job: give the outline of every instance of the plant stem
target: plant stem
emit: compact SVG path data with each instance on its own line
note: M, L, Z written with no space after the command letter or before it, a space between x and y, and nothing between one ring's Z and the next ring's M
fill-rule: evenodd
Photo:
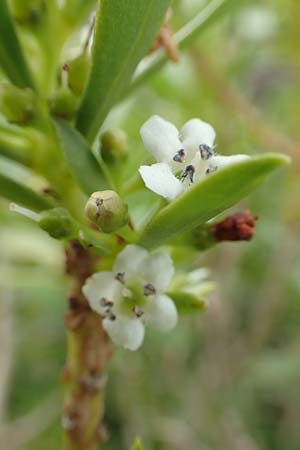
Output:
M71 241L66 253L66 260L67 272L73 277L73 288L69 300L69 310L66 317L67 335L68 344L66 365L63 376L65 391L63 425L65 433L64 450L97 450L106 438L102 422L104 411L104 389L106 382L106 371L108 362L112 353L112 345L110 341L102 327L102 321L100 316L91 310L81 291L83 283L93 271L96 259L76 241Z

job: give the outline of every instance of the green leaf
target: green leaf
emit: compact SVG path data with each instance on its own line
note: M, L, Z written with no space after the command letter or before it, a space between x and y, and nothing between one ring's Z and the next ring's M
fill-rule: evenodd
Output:
M37 211L41 211L54 207L49 202L37 193L28 187L14 180L8 176L0 172L0 195L9 200L33 210Z
M78 132L65 122L58 119L54 121L59 137L62 149L66 160L74 177L83 191L89 196L94 192L106 189L109 187L104 174L101 169L97 160L91 151L83 137Z
M88 83L77 118L77 127L82 134L86 135L89 141L93 140L110 109L120 97L129 84L133 73L141 58L146 54L158 33L170 0L102 0L97 17L92 56L92 66Z
M6 0L0 0L0 65L10 80L16 85L20 87L34 87L31 75L22 51L8 7Z
M140 238L140 244L146 247L150 248L158 246L181 234L197 227L238 202L258 186L275 169L289 162L289 158L284 155L270 153L254 157L248 160L229 166L209 175L205 180L195 185L175 201L161 210L157 216L148 224Z
M172 299L176 306L177 310L180 315L197 313L201 312L205 310L207 306L207 304L205 300L194 295L190 293L185 292L171 291L166 294Z
M144 450L143 446L142 445L140 440L138 439L136 439L135 443L133 445L130 450Z

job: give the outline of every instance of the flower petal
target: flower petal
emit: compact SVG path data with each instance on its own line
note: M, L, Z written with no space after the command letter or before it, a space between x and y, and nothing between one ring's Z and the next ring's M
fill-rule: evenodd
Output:
M215 138L216 134L214 128L209 124L199 119L191 119L183 126L180 132L180 136L183 144L183 148L189 153L194 152L198 152L200 144L205 144L212 148Z
M111 320L107 318L103 320L103 326L115 344L123 346L125 348L133 351L138 349L142 345L144 337L144 325L139 318L133 318L125 316L117 316L116 320Z
M241 162L250 159L249 155L239 154L235 155L227 156L216 156L212 157L209 161L210 161L211 165L218 167L218 169L225 167L226 167L232 164Z
M92 276L87 279L82 289L83 293L87 299L92 309L100 314L104 314L104 313L107 308L101 303L101 299L104 298L115 303L121 296L122 285L114 278L114 273L106 271L102 271L93 274Z
M176 178L173 174L170 167L165 163L157 163L150 166L141 166L139 169L140 174L147 188L160 195L170 201L173 200L180 195L183 189L181 181Z
M154 115L145 122L141 128L140 133L144 144L148 151L155 157L158 162L168 162L172 160L177 151L181 149L182 145L179 139L177 128L171 123L156 115Z
M161 294L151 297L150 297L146 303L144 319L148 324L161 331L168 331L174 328L177 322L178 316L176 308L174 303L168 296Z
M125 280L128 281L133 278L134 278L138 275L140 271L140 267L143 262L149 255L148 251L142 247L135 245L127 245L124 250L123 250L118 254L113 270L114 274L121 273L125 273Z
M173 262L169 255L159 252L148 256L144 261L141 267L141 273L143 278L147 283L151 283L155 288L159 292L165 292L169 286L172 279L174 275L174 267Z

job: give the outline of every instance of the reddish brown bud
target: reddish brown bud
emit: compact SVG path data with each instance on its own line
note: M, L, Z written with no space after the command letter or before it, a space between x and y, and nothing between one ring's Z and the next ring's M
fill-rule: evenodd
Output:
M233 215L228 217L221 222L212 226L211 231L215 240L218 241L239 241L244 240L246 241L251 240L255 232L255 226L258 216L253 216L249 210L243 210L245 211L238 212Z

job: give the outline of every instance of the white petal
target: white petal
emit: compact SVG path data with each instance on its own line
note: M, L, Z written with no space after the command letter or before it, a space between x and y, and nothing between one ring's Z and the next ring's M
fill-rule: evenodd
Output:
M182 145L179 139L177 128L171 123L156 115L154 115L142 125L140 132L143 142L148 151L155 157L158 162L166 162L171 161L176 152L182 148Z
M123 346L125 348L133 351L138 349L142 344L144 337L144 326L140 319L123 316L117 316L116 320L113 321L108 318L103 320L103 326L115 344Z
M169 255L159 252L152 255L150 255L145 259L143 264L141 268L141 273L143 278L147 283L151 283L155 288L158 292L165 292L169 286L172 279L174 275L174 267L173 262Z
M114 273L106 271L102 271L93 274L92 276L87 279L82 289L83 293L87 299L92 309L99 313L99 314L103 314L107 308L101 304L101 299L104 298L111 301L115 302L120 298L121 294L122 285L114 278Z
M219 170L220 167L221 168L226 167L232 164L241 162L250 159L249 155L239 154L238 155L224 156L216 156L212 157L209 161L212 166L217 166Z
M167 295L160 294L153 297L149 297L145 308L145 314L144 318L147 323L157 329L163 331L168 331L174 328L177 322L178 314L174 303Z
M184 125L180 132L180 136L183 144L183 148L188 152L194 151L195 152L199 150L199 144L205 144L212 147L215 139L216 134L214 128L209 124L199 119L191 119Z
M170 201L174 200L177 197L181 194L183 189L181 181L176 178L173 174L170 167L165 163L157 163L150 166L141 166L139 169L140 174L147 188L160 195Z
M125 273L125 280L130 282L130 279L134 278L139 274L141 265L145 259L149 254L147 250L142 247L135 245L128 245L118 254L113 270L114 274L121 273Z

